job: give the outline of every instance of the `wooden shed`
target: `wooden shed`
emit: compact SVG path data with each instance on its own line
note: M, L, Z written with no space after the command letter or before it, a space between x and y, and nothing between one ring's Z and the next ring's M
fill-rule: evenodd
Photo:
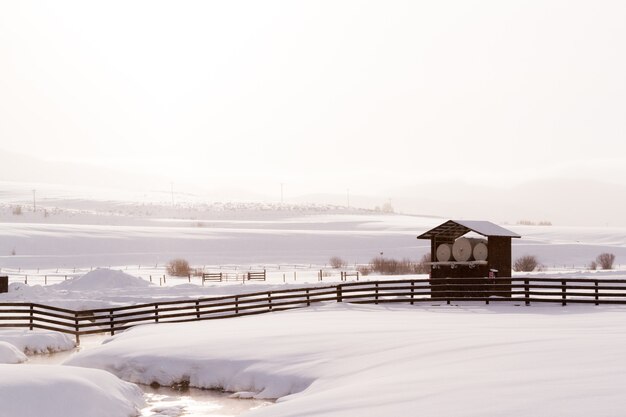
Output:
M497 277L502 278L511 277L512 254L511 247L511 238L521 238L515 233L488 221L450 220L416 237L420 239L431 239L431 264L430 279L447 279L446 283L453 283L458 291L453 296L477 296L471 290L470 286L463 287L462 283L469 284L484 283L486 279ZM471 232L477 237L471 238L463 236ZM510 296L510 293L496 292L497 295ZM437 295L437 290L433 284L433 296ZM503 284L508 282L498 281ZM475 278L470 280L464 278Z

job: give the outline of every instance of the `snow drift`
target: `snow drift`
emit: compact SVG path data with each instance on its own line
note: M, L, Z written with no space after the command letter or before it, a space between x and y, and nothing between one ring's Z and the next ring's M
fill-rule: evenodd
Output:
M0 364L15 364L24 362L28 360L25 354L21 352L18 348L13 345L9 343L4 341L0 341Z
M428 415L476 417L495 416L525 417L529 415L616 416L626 407L626 362L622 359L626 344L626 310L622 308L510 306L390 307L333 304L327 306L234 319L182 324L140 326L113 337L107 343L68 359L67 364L106 369L125 379L138 382L168 384L184 381L198 387L224 389L259 398L280 397L279 403L247 414L258 417L292 417L305 415L312 417L409 416L418 410Z
M0 329L0 342L7 342L14 346L19 350L27 354L31 354L50 353L69 350L75 348L75 342L69 335L53 331L36 329L32 330L24 329Z
M128 274L122 271L105 268L98 268L82 276L75 278L56 284L58 288L67 290L78 291L100 290L107 289L132 288L144 288L150 286L150 283L140 278Z
M136 385L122 381L109 373L100 370L50 365L0 365L0 417L109 417L129 417L139 415L139 410L143 403L143 393Z

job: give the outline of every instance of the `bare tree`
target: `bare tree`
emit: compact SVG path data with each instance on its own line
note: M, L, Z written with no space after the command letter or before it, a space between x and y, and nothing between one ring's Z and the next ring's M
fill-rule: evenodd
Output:
M601 253L596 259L597 264L602 268L602 269L607 270L613 269L613 265L615 260L615 255L612 253Z
M526 255L516 259L513 267L514 271L519 272L530 272L535 270L539 265L539 263L536 257L532 255Z

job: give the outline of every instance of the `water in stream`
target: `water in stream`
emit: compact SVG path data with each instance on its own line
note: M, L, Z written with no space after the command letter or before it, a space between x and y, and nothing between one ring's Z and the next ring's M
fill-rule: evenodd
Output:
M193 388L180 389L168 387L154 387L138 384L144 392L146 407L141 410L141 417L234 417L247 411L271 404L271 402L262 400L230 398L229 394L213 390L205 390ZM70 351L47 354L29 356L29 361L25 364L59 364L80 350L84 350L99 345L107 336L90 336L82 339L80 347Z

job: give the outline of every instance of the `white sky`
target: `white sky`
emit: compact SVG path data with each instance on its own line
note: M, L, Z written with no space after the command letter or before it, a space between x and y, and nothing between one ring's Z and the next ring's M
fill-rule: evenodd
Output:
M558 176L603 178L626 185L626 1L213 1L114 1L100 2L74 1L34 2L20 0L0 2L0 148L51 160L80 161L187 181L228 185L251 183L307 183L338 192L444 179L460 179L488 184Z

